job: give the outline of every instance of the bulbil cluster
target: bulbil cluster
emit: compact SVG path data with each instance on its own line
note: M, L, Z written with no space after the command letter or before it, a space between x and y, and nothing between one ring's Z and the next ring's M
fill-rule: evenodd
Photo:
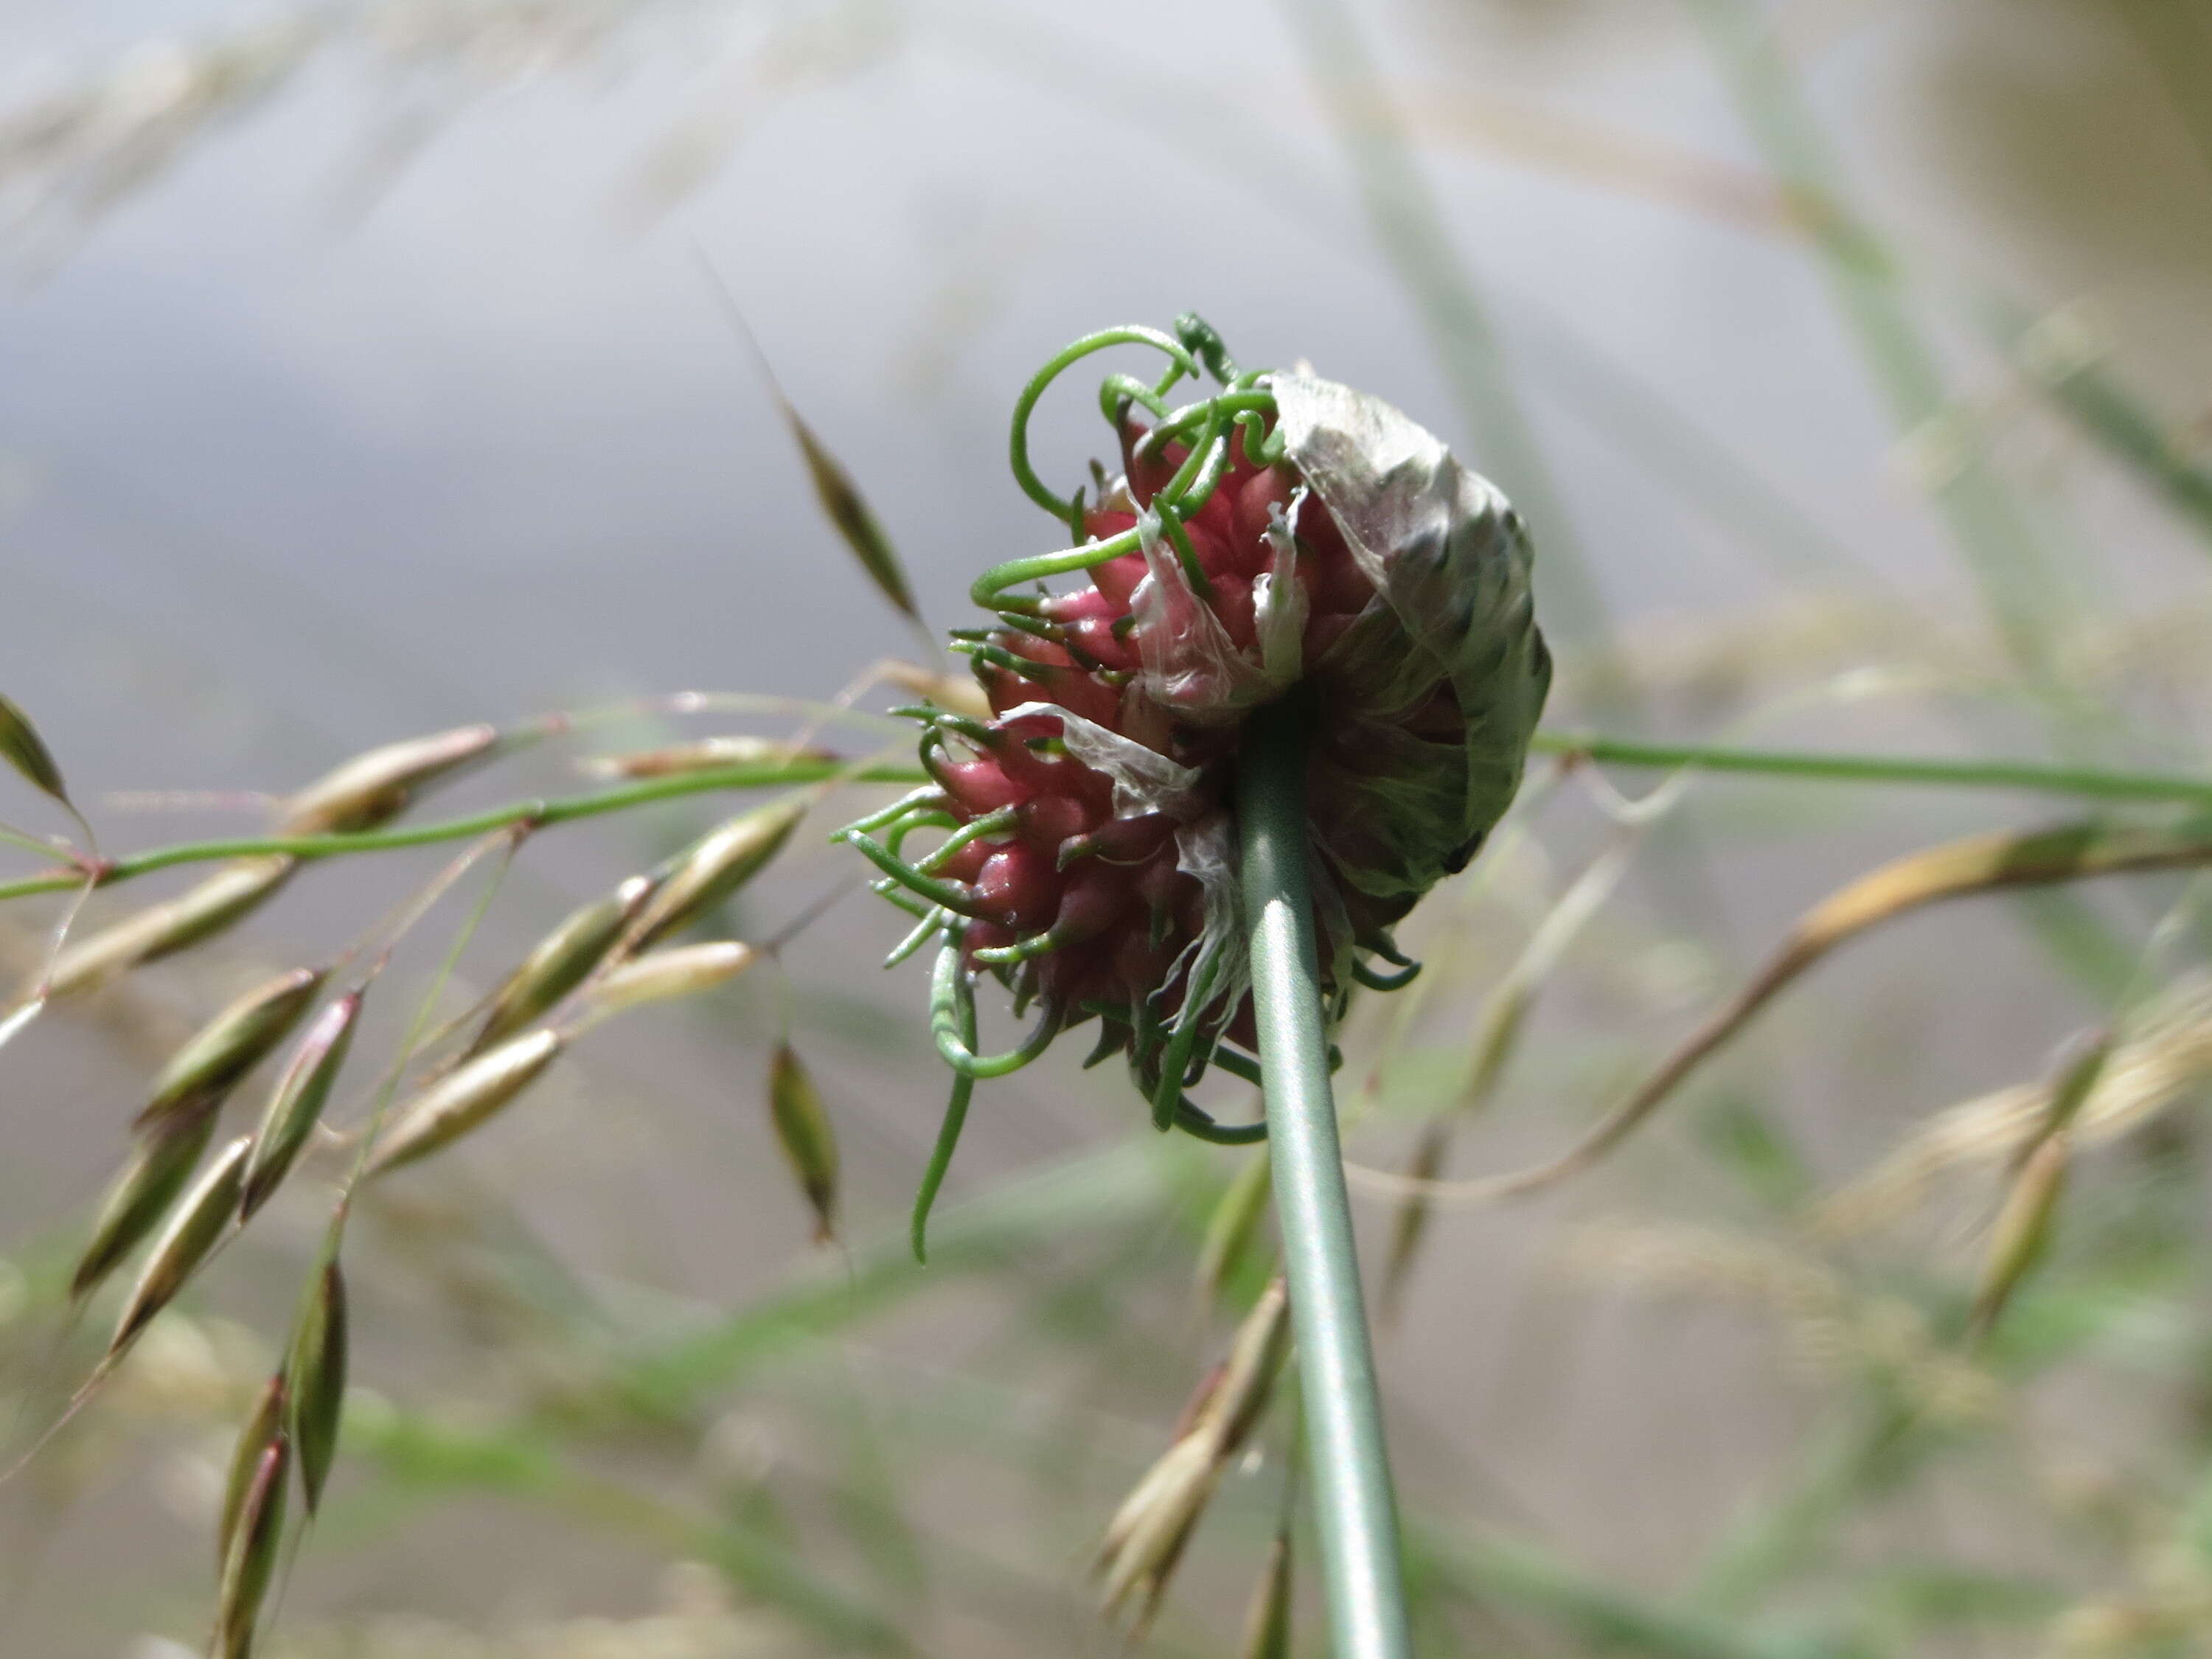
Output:
M990 720L925 706L921 759L934 783L843 833L886 872L878 888L918 915L920 924L893 959L938 939L938 1046L965 1077L996 1075L1034 1057L1060 1029L1098 1019L1098 1057L1125 1054L1160 1123L1230 1137L1182 1096L1211 1062L1254 1076L1231 802L1244 724L1259 708L1295 698L1306 715L1309 814L1324 989L1338 1007L1355 981L1387 988L1408 977L1389 930L1435 880L1465 864L1511 795L1549 678L1549 661L1529 612L1527 543L1504 499L1388 404L1307 374L1238 373L1205 325L1185 319L1175 337L1125 328L1078 342L1033 380L1017 409L1013 465L1023 487L1077 534L1067 550L998 567L975 588L998 625L955 633L991 709ZM1038 482L1027 460L1024 426L1043 385L1088 352L1128 342L1156 346L1171 362L1156 386L1116 375L1101 392L1119 447L1119 476L1095 465L1091 495L1063 501ZM1037 1026L1009 1055L975 1054L973 983L988 974L1039 1011ZM1178 410L1165 393L1203 368L1220 390ZM950 832L926 856L908 857L907 837L923 829Z

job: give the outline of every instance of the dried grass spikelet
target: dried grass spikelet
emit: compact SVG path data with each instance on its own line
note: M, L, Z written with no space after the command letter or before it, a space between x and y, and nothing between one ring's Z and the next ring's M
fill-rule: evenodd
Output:
M1157 1611L1182 1551L1230 1462L1233 1460L1267 1404L1291 1340L1285 1287L1279 1276L1270 1283L1237 1329L1226 1361L1194 1403L1188 1425L1168 1451L1139 1481L1109 1522L1097 1559L1103 1611L1110 1617L1136 1596L1134 1633L1140 1636Z
M483 1023L464 1054L477 1054L524 1030L556 1006L599 968L633 923L655 885L653 877L637 876L625 880L609 895L577 908L537 945L493 994Z
M1565 1268L1591 1286L1620 1293L1689 1295L1736 1303L1772 1316L1780 1323L1792 1357L1824 1375L1878 1373L1936 1419L1954 1423L1986 1421L2003 1407L2001 1384L1940 1339L1919 1309L1899 1297L1863 1291L1836 1268L1784 1241L1698 1225L1616 1223L1588 1227L1578 1233L1564 1260Z
M57 957L49 981L49 994L58 998L92 989L128 970L188 948L231 927L273 896L294 872L298 860L283 854L236 860L178 896L140 910L70 945Z
M839 1154L834 1129L811 1074L794 1049L787 1042L780 1045L772 1062L769 1090L769 1113L779 1145L817 1221L816 1243L828 1243L834 1237L838 1190Z
M804 799L789 796L729 819L666 862L659 884L629 932L631 948L642 948L696 921L744 886L777 854L807 810Z
M1969 1319L1969 1333L1977 1339L1989 1333L2020 1284L2048 1250L2057 1209L2064 1189L2070 1159L2071 1137L2063 1130L2046 1135L2025 1160L2011 1183L1993 1225Z
M356 832L379 825L404 811L420 788L491 752L501 739L497 727L479 724L390 744L360 754L295 793L285 802L276 824L279 835L295 836Z
M348 1054L366 993L356 988L337 998L320 1012L301 1036L274 1088L253 1139L242 1198L242 1216L252 1217L281 1184L316 1125Z
M741 975L759 958L751 945L732 939L655 950L613 967L588 987L584 998L590 1017L594 1020L652 1002L694 994L717 987Z
M1899 1221L1925 1200L1936 1180L1948 1170L2000 1167L2032 1145L2052 1115L2054 1095L2066 1082L2063 1070L2055 1075L1994 1091L1938 1112L1873 1170L1833 1194L1816 1212L1813 1222L1818 1234L1833 1238L1859 1236ZM2069 1133L2078 1146L2093 1146L2118 1139L2158 1115L2212 1073L2212 975L2184 975L2149 1001L2102 1061L2071 1119Z
M107 1352L110 1358L129 1344L184 1286L217 1243L236 1222L251 1138L242 1136L225 1146L179 1204L167 1227L157 1239L118 1320Z
M522 1092L557 1058L567 1044L562 1034L547 1028L515 1038L477 1057L433 1082L393 1109L393 1121L377 1142L365 1174L373 1178L441 1150L497 1113Z
M150 1097L136 1122L142 1128L165 1117L220 1105L253 1068L288 1036L319 994L326 977L325 970L302 968L289 970L241 994L216 1015L173 1058L155 1080Z
M586 773L600 778L640 780L736 767L782 768L804 760L833 764L842 758L836 751L819 746L750 735L713 736L646 750L589 757L580 764Z

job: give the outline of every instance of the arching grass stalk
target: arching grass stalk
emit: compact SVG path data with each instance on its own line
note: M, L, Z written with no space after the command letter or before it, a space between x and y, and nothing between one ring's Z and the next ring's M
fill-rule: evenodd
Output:
M1364 1312L1330 1081L1328 1029L1316 949L1307 865L1304 711L1294 698L1255 714L1246 734L1238 787L1243 890L1277 1211L1291 1303L1304 1415L1334 1659L1409 1659L1411 1650L1398 1530L1372 1350Z

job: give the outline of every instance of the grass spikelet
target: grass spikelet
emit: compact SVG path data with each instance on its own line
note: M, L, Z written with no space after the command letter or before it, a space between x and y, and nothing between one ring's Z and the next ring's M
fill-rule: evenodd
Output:
M349 1316L344 1279L338 1261L334 1257L324 1262L309 1285L290 1343L285 1372L290 1432L296 1450L307 1510L315 1514L335 1455L348 1374Z
M2053 1076L1993 1091L1938 1112L1871 1170L1829 1197L1814 1219L1823 1237L1856 1236L1893 1221L1917 1205L1936 1178L1948 1170L2018 1164L2062 1115L2058 1109L2069 1088L2094 1069L2083 1097L2063 1121L2076 1140L2084 1145L2108 1142L2157 1116L2212 1073L2212 981L2191 974L2154 998L2130 1022L2131 1030L2098 1060L2094 1046L2075 1065L2059 1067Z
M823 747L748 735L712 737L651 750L592 757L582 763L585 772L605 779L640 780L740 766L781 766L801 761L836 762L842 757Z
M759 957L753 947L739 941L723 940L655 951L616 966L591 985L586 993L590 1018L595 1021L647 1003L694 994L727 982L749 969Z
M1293 1586L1291 1537L1286 1527L1275 1535L1250 1604L1238 1654L1239 1659L1290 1659Z
M210 1659L250 1659L256 1628L281 1547L290 1457L288 1435L279 1431L261 1452L242 1498L220 1573L215 1630L210 1650Z
M171 1060L156 1079L150 1097L137 1121L142 1127L169 1115L220 1104L254 1066L285 1039L319 994L326 976L325 971L302 968L289 971L244 994L215 1016Z
M30 719L18 705L4 696L0 696L0 756L31 785L64 805L70 805L62 775L50 750Z
M1830 1377L1881 1377L1937 1421L1954 1424L1990 1421L2004 1408L2004 1396L1998 1382L1942 1339L1921 1309L1900 1297L1863 1290L1834 1267L1787 1241L1700 1225L1605 1224L1583 1229L1565 1265L1604 1295L1673 1293L1737 1303L1772 1316L1779 1325L1794 1358Z
M403 811L421 787L490 752L500 740L498 728L479 724L394 743L360 754L295 793L285 803L277 823L279 833L289 836L349 832L373 828Z
M179 1292L238 1216L246 1161L252 1143L250 1137L240 1136L225 1146L182 1200L155 1245L119 1317L107 1352L111 1359L131 1341Z
M195 1112L170 1115L140 1133L131 1159L111 1188L71 1277L70 1296L76 1301L89 1294L148 1236L184 1188L213 1133L217 1109L208 1105Z
M377 1144L364 1175L378 1176L443 1149L501 1109L532 1083L562 1051L567 1039L552 1030L540 1030L512 1040L475 1058L428 1085L395 1109L393 1124Z
M471 1055L481 1053L527 1027L564 999L599 965L634 921L655 885L652 878L639 876L624 880L611 894L576 909L535 948L494 994L483 1024L465 1052Z
M651 944L694 921L751 880L780 850L805 812L805 800L792 796L727 820L669 860L665 878L643 907L631 931L632 943L639 948Z
M281 1184L317 1123L349 1052L365 994L358 988L346 992L324 1009L301 1036L273 1090L253 1140L242 1196L242 1216L251 1218Z
M1270 1283L1240 1325L1226 1361L1189 1416L1189 1425L1127 1498L1107 1527L1097 1560L1103 1611L1109 1616L1141 1592L1134 1632L1140 1636L1159 1604L1188 1538L1218 1485L1222 1473L1240 1449L1265 1407L1290 1342L1286 1289L1279 1276Z
M1223 1191L1206 1222L1194 1273L1194 1298L1200 1309L1209 1305L1251 1258L1252 1249L1267 1211L1272 1190L1271 1165L1266 1154L1261 1153L1249 1157Z
M817 1220L816 1243L826 1243L834 1238L838 1185L838 1152L834 1130L811 1077L795 1050L787 1042L780 1045L772 1062L769 1091L770 1114L778 1142Z
M230 1553L240 1516L265 1454L285 1431L288 1407L285 1372L273 1373L258 1397L253 1409L242 1425L230 1463L216 1533L216 1555L218 1571Z
M283 854L237 860L177 897L141 910L71 945L57 958L49 978L49 994L57 998L94 988L131 969L184 950L231 927L270 897L293 873L297 860Z
M2061 1129L2045 1136L2023 1163L2010 1186L1994 1224L1968 1324L1970 1340L1979 1340L1987 1335L2020 1284L2048 1250L2057 1208L2063 1192L2071 1156L2071 1137Z
M889 539L848 471L815 434L788 398L726 284L702 254L702 270L734 331L739 335L758 364L784 421L799 448L820 507L879 592L922 634L927 632L902 567Z

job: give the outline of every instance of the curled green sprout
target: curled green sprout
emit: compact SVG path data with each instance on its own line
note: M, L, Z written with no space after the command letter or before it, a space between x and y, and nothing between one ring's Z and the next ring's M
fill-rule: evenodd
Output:
M1082 522L1081 492L1063 499L1042 481L1030 459L1028 422L1044 392L1066 370L1093 354L1127 343L1150 346L1170 360L1158 380L1149 385L1123 374L1109 374L1101 385L1100 404L1109 421L1120 426L1132 406L1143 407L1156 422L1138 445L1138 453L1152 453L1170 441L1186 441L1190 450L1170 479L1152 498L1150 515L1203 594L1206 580L1182 525L1206 505L1231 461L1231 444L1241 441L1247 457L1257 465L1271 465L1283 455L1283 440L1264 430L1276 404L1263 385L1265 371L1237 372L1212 328L1188 315L1177 322L1177 337L1140 325L1103 330L1073 342L1042 368L1016 399L1008 454L1015 478L1031 500L1077 535ZM1141 547L1143 533L1133 529L1054 552L1000 563L977 578L970 595L981 608L1006 615L1034 616L1040 600L1012 589L1091 568ZM1202 365L1224 387L1219 393L1170 409L1165 396L1182 378L1199 379Z

